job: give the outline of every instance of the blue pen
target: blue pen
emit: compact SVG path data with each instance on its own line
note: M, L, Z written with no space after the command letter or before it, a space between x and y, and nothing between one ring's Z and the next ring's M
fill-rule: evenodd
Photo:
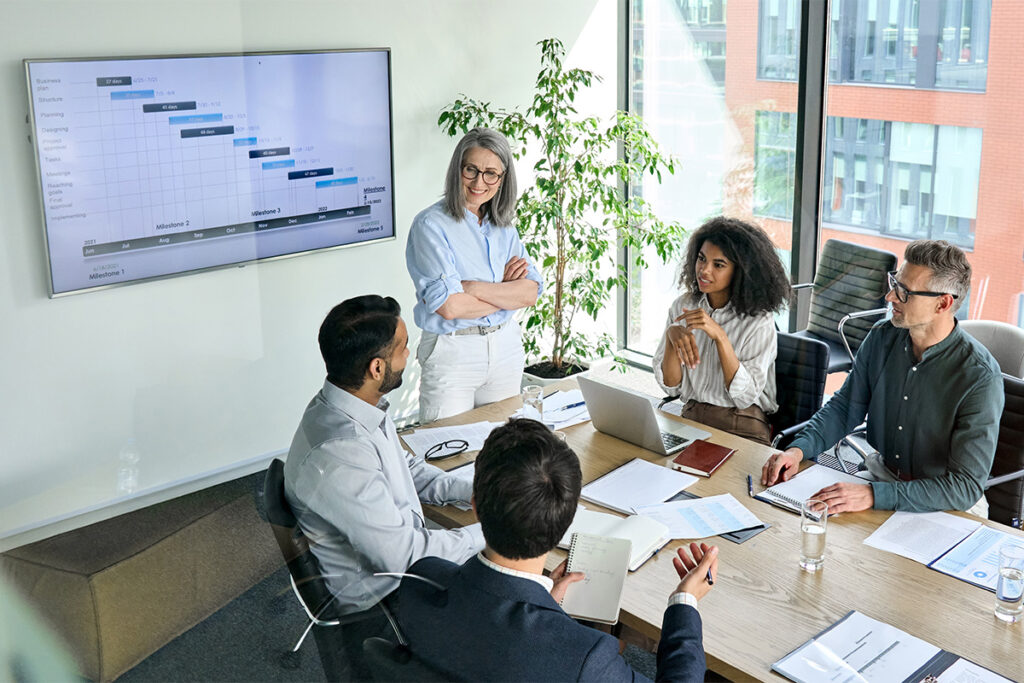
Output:
M706 580L709 585L714 585L714 581L710 568L707 571Z
M753 497L753 486L752 477L751 475L747 475L748 495L749 497Z
M585 405L585 401L578 402L563 406L551 412L555 413L560 412L566 411L575 408L580 407Z

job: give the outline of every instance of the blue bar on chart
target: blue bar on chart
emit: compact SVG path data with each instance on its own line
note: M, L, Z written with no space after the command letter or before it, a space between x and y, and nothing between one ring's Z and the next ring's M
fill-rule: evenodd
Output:
M250 159L254 159L263 157L280 156L286 156L290 155L290 147L279 147L277 148L267 148L255 150L250 150L248 154Z
M181 102L173 102L155 103L143 104L143 113L155 113L171 111L192 110L196 109L196 101L183 101Z
M96 77L96 83L97 87L123 86L132 84L132 77L128 76L121 76L117 77Z
M318 181L314 184L316 188L320 188L336 186L352 185L357 183L359 177L349 177L345 178L342 178Z
M211 127L192 129L181 129L181 138L190 138L225 135L230 135L234 134L234 126L218 126L216 127Z
M212 113L208 114L197 114L173 116L168 116L168 123L172 125L221 122L223 119L223 114L219 113Z
M138 99L153 98L155 95L154 90L137 90L135 91L115 91L110 93L111 100L125 100Z
M255 145L257 142L257 137L249 137L247 138L237 138L233 140L233 144L235 147L239 147Z
M305 178L321 176L333 175L334 171L333 167L326 167L328 168L311 169L300 171L289 172L288 177L289 180L301 179Z
M290 168L295 166L295 159L288 159L286 160L281 160L262 163L262 170L269 170L281 168Z

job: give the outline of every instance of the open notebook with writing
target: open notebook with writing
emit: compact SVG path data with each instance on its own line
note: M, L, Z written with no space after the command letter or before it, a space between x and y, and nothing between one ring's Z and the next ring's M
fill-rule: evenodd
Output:
M566 572L583 572L585 576L583 580L569 585L561 604L566 613L576 618L610 624L617 623L631 549L630 540L580 533L574 533L570 544Z
M810 498L824 487L841 482L861 484L867 483L862 478L817 464L813 464L794 476L790 480L779 483L755 495L755 498L788 510L799 513L802 502Z
M670 540L669 530L663 523L649 517L634 515L626 517L579 508L572 523L559 543L559 547L566 549L570 547L573 534L579 532L594 535L625 539L631 542L632 549L629 564L629 570L634 571Z

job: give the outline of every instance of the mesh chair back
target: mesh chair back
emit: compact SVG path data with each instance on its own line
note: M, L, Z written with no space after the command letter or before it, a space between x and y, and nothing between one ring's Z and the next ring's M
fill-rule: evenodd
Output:
M832 239L825 242L819 261L810 302L810 315L807 331L815 336L841 343L838 327L840 319L850 313L884 307L887 288L887 273L896 269L897 257L890 252L839 240ZM849 321L844 328L851 350L855 353L877 318L863 318Z
M997 446L991 476L996 477L1024 470L1024 380L1004 374L1005 407L1001 419ZM1019 478L991 487L985 492L989 505L989 519L1010 525L1014 518L1020 520L1024 515L1024 478Z
M775 433L809 419L821 407L829 363L829 347L823 342L782 332L777 332L777 355L775 365L778 411L768 417Z
M335 618L331 611L333 596L327 587L317 560L309 548L308 540L302 532L285 496L284 487L283 461L274 458L267 471L264 486L264 504L267 517L288 569L303 600L310 611L319 618L324 620Z

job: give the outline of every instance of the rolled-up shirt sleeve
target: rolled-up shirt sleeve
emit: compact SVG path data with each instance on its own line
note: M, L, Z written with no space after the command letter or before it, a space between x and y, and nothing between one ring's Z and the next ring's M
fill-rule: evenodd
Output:
M518 233L514 227L506 228L512 231L513 235L512 240L510 258L514 255L526 259L528 268L525 278L536 282L538 286L538 297L542 294L545 288L542 275L527 252L519 237Z
M671 351L666 351L666 335L664 332L660 337L659 343L652 360L652 367L655 379L661 388L665 391L666 395L673 396L679 396L681 392L682 382L682 377L678 384L671 386L666 384L662 367L663 360L666 352L675 353L674 347ZM674 323L674 318L670 309L666 326L666 329Z
M414 284L417 298L431 312L435 311L443 305L452 294L463 292L462 279L456 267L454 254L447 236L439 223L428 216L418 216L410 231L406 251L407 268Z
M419 559L426 556L436 556L462 563L482 548L482 536L479 530L470 527L448 530L429 529L409 518L410 511L403 512L395 503L376 451L361 438L331 440L314 449L308 457L315 460L318 467L306 469L304 477L322 474L314 480L296 481L296 488L309 490L303 497L310 510L344 533L350 545L375 571L402 572Z
M427 503L436 505L459 504L465 505L470 502L472 495L472 482L448 473L433 465L425 462L423 458L406 452L406 457L410 472L420 500Z
M746 408L754 404L765 390L769 375L769 370L774 364L777 353L777 344L774 324L770 317L763 316L751 319L749 332L738 347L733 347L739 361L739 366L728 388L729 394L737 408Z

